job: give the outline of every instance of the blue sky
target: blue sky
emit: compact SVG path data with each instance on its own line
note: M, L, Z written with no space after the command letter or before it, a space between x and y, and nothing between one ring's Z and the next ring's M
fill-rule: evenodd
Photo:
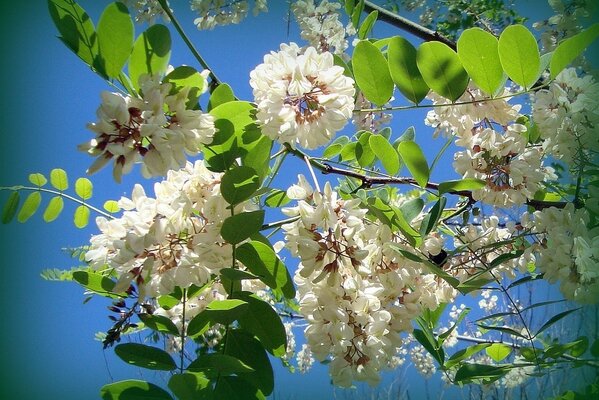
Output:
M67 203L62 216L52 224L43 223L40 211L28 223L0 226L2 263L0 290L3 311L0 343L4 367L0 376L0 394L2 398L39 399L97 399L99 387L110 381L129 378L156 379L154 375L125 365L109 351L103 352L101 344L93 339L95 333L109 329L107 302L97 298L83 305L83 290L75 284L43 281L39 275L44 268L69 268L78 264L59 249L83 244L97 231L93 222L87 229L77 230L71 222L75 205ZM110 90L109 86L92 72L56 38L57 33L48 14L45 1L37 0L30 2L12 2L3 8L0 30L2 34L3 75L0 147L0 185L27 184L27 176L35 171L48 175L52 168L63 168L68 172L71 183L84 174L92 159L76 150L76 145L91 139L91 134L84 126L94 120L102 90ZM223 81L230 83L239 98L251 100L251 91L248 82L249 71L261 62L263 55L278 48L281 42L297 41L302 43L294 23L288 37L285 2L270 0L270 13L249 18L240 25L221 28L208 32L198 32L192 24L193 16L188 8L188 1L172 1L177 15L198 49ZM331 398L332 392L323 366L308 376L286 376L278 369L278 398ZM92 204L100 205L106 200L126 195L140 178L136 173L125 176L120 186L112 181L110 167L90 177L95 187ZM412 124L417 127L417 140L430 155L443 144L442 140L430 142L431 129L422 124L423 112L394 114L393 125L396 136ZM200 68L180 40L175 39L171 65L187 64ZM82 0L81 4L96 22L107 1ZM293 180L298 172L309 174L302 164L294 162L285 165L283 182ZM375 30L375 35L381 37L400 33L380 23ZM438 179L452 178L446 171ZM2 205L8 195L0 192ZM535 20L547 16L536 13ZM50 199L45 196L41 207ZM535 2L546 7L546 2Z

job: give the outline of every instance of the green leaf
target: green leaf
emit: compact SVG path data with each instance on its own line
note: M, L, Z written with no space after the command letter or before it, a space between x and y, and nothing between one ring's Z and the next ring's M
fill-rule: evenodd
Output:
M456 192L459 191L476 190L485 187L486 183L484 180L473 178L466 178L462 179L443 182L439 184L438 190L440 195L446 193Z
M358 39L363 40L361 39L366 39L372 30L376 21L378 17L378 11L374 10L366 17L360 26L359 30L358 31Z
M201 372L208 378L216 378L220 376L227 376L254 372L254 369L235 357L229 355L217 353L210 354L203 354L187 366L188 371Z
M409 41L400 36L396 36L390 39L387 53L389 61L389 68L391 76L395 84L400 91L407 99L416 104L423 100L429 91L429 87L424 80L417 65L417 53L416 49Z
M227 376L218 380L214 390L214 399L241 400L265 400L266 398L260 390L242 377L232 376Z
M26 222L30 218L34 215L38 208L41 202L41 192L36 191L29 194L25 200L17 216L17 220L22 223Z
M364 0L358 0L358 2L354 7L352 11L351 17L351 21L354 27L358 28L361 15L364 9L365 3L364 5Z
M369 144L376 157L380 159L382 163L384 168L388 174L394 176L399 171L400 165L399 155L393 146L389 143L387 139L380 135L371 135L369 138Z
M94 60L98 53L98 46L94 24L87 13L73 0L49 0L48 3L49 12L55 25L60 33L60 38L65 45L87 64L91 66L94 64Z
M470 77L481 90L492 96L502 84L503 78L503 71L497 48L498 48L498 39L490 33L477 27L464 30L457 41L457 52L464 68Z
M258 132L258 140L253 140L244 145L247 152L242 158L243 165L253 168L255 170L261 181L264 179L269 172L269 166L271 153L273 142L270 138L261 134L259 130L255 130L252 132Z
M402 215L407 223L411 223L421 212L424 206L424 201L420 198L415 198L406 201L399 206L399 211L400 209Z
M352 58L352 64L356 83L367 99L377 105L381 106L388 102L392 95L394 86L389 70L387 61L379 49L371 43L367 41L360 41L355 47Z
M227 342L226 354L234 357L240 360L245 364L252 368L256 372L240 375L240 378L248 382L255 387L261 390L264 395L268 395L272 393L274 386L274 377L273 370L266 352L262 344L250 334L243 330L234 329L230 329L222 340Z
M77 228L83 228L87 226L89 222L90 210L87 206L83 205L81 205L76 208L74 215L74 223Z
M175 374L169 379L168 386L175 395L178 400L208 400L213 398L211 394L210 381L201 373L185 372L182 374Z
M50 181L53 187L60 191L67 190L69 186L66 171L57 168L52 170L50 174Z
M165 73L169 64L171 53L171 38L169 29L165 26L160 24L155 24L151 26L137 38L133 46L129 60L128 69L130 78L134 87L139 90L139 78L144 74L159 76Z
M13 191L10 195L3 207L2 214L2 223L7 224L12 221L15 215L19 205L20 199L20 195L18 191Z
M265 205L269 207L276 208L281 207L287 204L290 200L285 191L276 189L265 198Z
M566 67L574 60L599 37L599 23L596 23L583 31L575 35L560 42L553 54L550 64L550 77L553 79Z
M83 200L87 200L91 198L93 193L93 185L89 179L85 178L78 178L75 184L75 190L78 196L82 198Z
M585 336L581 336L583 337L580 337L576 340L567 344L566 345L566 346L570 353L573 357L580 357L585 353L589 346L589 341L587 337Z
M539 328L539 330L535 333L534 337L538 336L541 333L557 322L565 317L570 314L580 309L581 308L577 308L575 309L567 310L563 312L557 314L552 317Z
M404 163L418 184L421 188L425 188L429 178L429 168L423 152L416 142L410 141L405 141L398 144L398 151Z
M100 62L109 78L117 78L128 59L132 50L134 38L134 25L127 8L123 3L115 2L108 5L104 10L98 23L97 32L98 42L99 48Z
M429 234L437 225L440 218L442 214L447 200L445 197L441 196L439 199L431 209L429 213L425 215L420 226L420 233L423 237Z
M235 101L235 96L231 86L225 83L220 83L212 92L208 104L208 111L220 105L228 102Z
M331 159L336 156L340 154L344 146L349 143L349 138L346 136L338 136L331 144L327 146L323 153L323 158Z
M122 343L124 344L119 344L113 349L116 355L128 364L147 369L169 371L176 369L176 365L172 357L165 351L158 348L137 343Z
M456 373L454 380L457 382L468 382L475 380L481 379L485 382L492 382L502 377L508 372L508 368L501 366L495 366L483 364L464 364Z
M240 166L227 171L223 176L221 180L221 192L223 197L228 203L233 205L238 204L252 197L259 187L260 183L258 176L253 168L245 166Z
M175 336L179 336L180 334L179 330L170 318L166 317L162 315L138 314L138 316L145 326L155 331L165 333L169 333Z
M416 61L419 69L426 84L434 91L440 95L452 101L457 100L464 92L468 85L469 79L467 72L464 69L457 53L444 43L434 41L423 43L418 47Z
M98 273L87 271L75 271L72 275L73 279L88 290L105 297L114 298L119 298L122 297L113 292L115 282L109 278Z
M376 160L376 156L370 146L369 141L370 138L373 134L367 131L362 131L358 133L359 137L355 147L355 156L360 166L367 167L373 164Z
M500 343L494 343L485 349L487 355L496 362L500 362L506 358L511 352L512 348L504 344Z
M271 247L258 241L254 240L243 244L236 249L236 258L245 265L248 270L259 277L261 281L273 289L280 289L285 297L291 299L295 297L295 290L292 279L286 267Z
M163 80L165 83L169 83L173 85L171 92L171 94L175 94L185 88L190 88L187 97L186 107L192 109L197 106L198 101L205 84L205 79L195 68L188 66L179 66L165 76Z
M103 207L107 212L112 213L116 213L120 211L120 207L118 205L117 201L113 200L109 200L104 203Z
M124 380L108 384L103 386L100 391L100 395L103 400L173 400L170 394L155 384L139 380Z
M516 83L528 89L537 81L540 64L540 58L538 46L535 37L527 28L522 25L511 25L506 28L500 36L498 44L498 51L502 67L510 79Z
M55 220L59 216L63 209L64 205L63 197L58 196L54 196L50 201L43 214L43 218L45 222L51 222Z
M478 344L470 346L458 351L451 356L445 363L444 368L449 369L460 363L460 362L469 358L473 355L477 353L490 346L492 344L486 343Z
M427 333L426 331L418 329L413 329L413 335L416 339L431 355L439 364L439 365L443 365L445 356L443 348L440 346L438 344L434 338L431 333Z
M234 215L225 219L221 228L221 235L223 239L231 244L236 244L240 243L248 238L252 235L260 231L263 223L265 214L264 210L258 210L256 211L246 212Z
M43 174L39 173L34 173L29 175L29 180L32 184L37 186L40 187L44 186L47 182L47 180Z
M599 358L599 339L595 339L590 349L591 355L596 358Z
M285 354L287 337L285 331L285 329L280 317L270 304L261 299L258 295L248 292L243 292L234 294L249 304L247 310L238 319L240 326L255 335L267 351L277 357L281 357Z
M189 323L187 329L188 335L192 337L202 334L209 328L210 324L219 323L224 325L228 325L239 318L248 308L247 302L237 299L227 299L225 300L214 300L208 304L205 310L194 317Z

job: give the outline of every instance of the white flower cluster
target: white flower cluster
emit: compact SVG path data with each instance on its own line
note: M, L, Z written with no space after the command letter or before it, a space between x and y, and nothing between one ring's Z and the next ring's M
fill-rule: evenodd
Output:
M570 202L564 209L552 207L539 211L535 211L533 215L525 214L522 219L522 225L526 228L537 234L538 242L529 248L529 252L538 252L539 256L536 264L539 271L544 273L544 278L551 283L560 282L560 290L566 299L574 300L580 303L597 303L599 299L599 228L588 229L589 217L587 209L576 209Z
M593 1L587 0L549 0L548 3L556 14L545 20L536 22L531 26L541 32L540 42L545 54L556 49L559 42L580 32L582 28L581 19L591 16L593 9Z
M300 373L307 373L311 368L314 362L314 359L310 348L308 344L303 344L301 349L297 353L296 357L298 369Z
M427 125L434 127L436 132L455 136L457 145L466 149L456 152L454 158L454 169L465 178L474 178L486 181L486 186L472 192L474 199L497 206L508 207L525 203L539 188L539 184L547 177L554 177L552 169L542 166L542 149L538 146L529 146L525 136L526 126L515 122L519 115L520 105L510 105L504 98L490 101L482 101L485 97L483 93L471 85L457 102L470 102L467 104L449 105L448 100L431 93L428 97L436 104L448 104L448 107L437 107L428 113L425 121Z
M481 291L481 298L478 303L480 309L487 312L491 312L497 307L498 297L497 295L491 295L491 289L485 289Z
M199 30L210 30L219 25L239 24L247 16L249 9L248 1L242 0L191 0L190 5L191 9L201 15L193 21ZM268 11L267 0L254 0L254 6L252 11L254 15Z
M222 221L231 214L227 204L220 192L221 174L210 172L200 160L194 164L188 163L184 169L169 171L166 180L156 183L154 187L156 198L147 197L141 185L135 185L131 199L123 197L117 202L124 211L122 217L109 220L99 216L96 221L101 233L92 237L86 259L94 269L112 268L119 278L115 291L127 290L132 280L137 283L140 298L170 294L176 286L186 288L192 285L202 286L222 269L232 264L231 245L225 242L220 234ZM246 203L236 206L236 211L241 212L255 207Z
M329 2L325 0L320 1L318 5L312 0L300 0L291 5L296 20L301 30L301 37L320 52L330 52L336 54L342 54L348 47L348 41L346 37L355 35L356 31L350 22L345 29L343 23L339 20L340 16L338 9L342 6L337 2Z
M136 10L135 21L138 23L147 23L150 25L154 24L158 18L162 18L166 23L170 22L170 19L167 14L157 0L125 0L122 2L131 9ZM168 0L167 3L168 6Z
M596 130L599 125L599 85L590 74L579 78L574 68L568 68L560 73L547 89L540 90L534 95L533 112L533 118L539 129L545 151L554 157L569 163L580 158L580 152L592 150L599 153L599 141L596 134Z
M381 111L368 111L364 112L360 111L361 112L355 112L352 121L358 130L364 130L376 133L380 131L384 125L388 125L392 118L392 114ZM355 109L357 110L374 108L374 104L367 100L361 91L359 91L356 100Z
M165 176L169 170L181 168L186 163L186 154L195 155L200 151L202 144L209 144L215 132L214 117L198 110L188 109L186 105L187 97L190 88L185 88L175 94L170 94L171 83L161 83L158 78L145 75L140 80L141 98L106 91L102 93L102 103L97 112L98 122L88 124L88 128L97 136L89 142L80 145L79 149L97 158L87 171L89 174L94 173L112 160L114 161L113 175L116 181L120 182L122 175L130 172L135 162L143 162L142 173L145 177L156 176Z
M410 348L409 353L413 364L417 371L426 378L430 378L437 370L434 360L430 353L421 345L417 345Z
M257 118L264 134L274 140L294 146L298 144L306 149L313 149L328 143L337 131L341 130L351 117L354 107L354 83L352 79L345 76L343 68L335 65L332 54L327 52L320 54L312 47L302 50L294 43L282 44L279 52L272 52L264 57L264 63L257 66L250 74L250 82L258 109Z
M535 365L527 365L519 367L510 369L507 374L503 377L499 383L501 385L508 389L511 389L521 387L532 375L535 371ZM514 365L523 364L531 364L522 357L523 356L518 355L514 358L513 363Z
M385 225L380 226L365 222L366 210L359 208L360 199L340 200L327 182L322 193L314 191L300 175L299 183L288 190L288 197L298 200L297 206L283 209L284 214L299 219L283 226L288 247L292 255L301 259L294 280L297 286L300 312L309 324L304 333L316 360L323 361L330 358L329 370L334 384L348 388L354 380L366 381L370 384L378 384L380 371L397 364L397 356L401 347L400 333L412 330L412 320L419 315L423 307L434 309L442 302L450 302L456 294L453 288L435 276L424 272L419 264L404 258L397 249L407 249L404 238L395 234Z

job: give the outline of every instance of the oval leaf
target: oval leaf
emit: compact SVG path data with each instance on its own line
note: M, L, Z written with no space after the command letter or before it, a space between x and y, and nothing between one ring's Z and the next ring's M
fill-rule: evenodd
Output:
M59 216L63 209L64 205L63 197L58 196L54 196L50 201L45 211L44 210L43 218L45 222L51 222L55 220Z
M159 24L155 24L150 27L137 38L130 56L128 68L130 78L135 88L139 89L139 77L144 74L162 75L167 69L171 53L171 38L169 29L163 25Z
M444 43L433 41L421 44L417 51L417 65L426 84L434 91L440 95L452 101L457 100L463 93L468 85L469 79L467 72L464 69L457 53Z
M224 199L230 204L234 205L242 202L250 198L260 186L259 178L256 172L253 168L245 166L239 166L228 171L222 176L220 189Z
M418 184L419 185L424 188L428 182L430 172L425 156L421 149L416 142L410 141L406 141L399 143L398 148L399 153L404 163Z
M180 334L179 330L170 318L160 315L154 314L156 315L144 314L138 314L139 317L146 326L151 329L156 331L165 333L169 333L178 337Z
M109 4L104 10L97 25L97 33L99 49L100 61L102 68L110 78L117 78L129 57L133 46L134 36L134 25L127 8L123 3L117 2Z
M500 362L506 358L511 352L512 348L504 344L498 343L494 343L485 349L486 353L490 357L496 362Z
M384 168L388 174L393 176L399 171L400 165L399 156L397 152L393 146L389 143L387 139L380 135L372 135L369 139L369 144L376 157L380 159L382 163Z
M599 23L596 23L587 29L571 37L566 39L559 44L555 50L551 59L550 66L550 76L553 79L567 66L581 54L589 46L599 37Z
M44 186L47 182L47 180L43 174L39 173L34 173L29 175L29 181L33 184L39 187L40 187Z
M416 62L417 56L417 50L407 39L397 36L390 39L388 47L389 70L392 78L395 84L403 95L413 103L417 104L424 99L429 91L429 87L425 82L419 70Z
M255 372L242 375L244 379L259 389L266 395L272 393L274 386L274 376L272 366L263 345L251 334L243 330L230 329L223 340L227 342L226 354L234 357L240 360L253 369Z
M173 375L168 382L168 386L179 400L186 400L209 399L210 397L211 388L209 388L210 382L202 373L184 372L186 373Z
M137 343L126 343L122 344L118 344L114 349L116 355L128 364L147 369L169 371L176 369L176 365L172 357L165 351L158 348Z
M231 87L231 86L225 83L220 83L214 90L210 95L208 106L209 111L219 105L235 100L235 96Z
M254 369L235 357L228 355L216 353L210 354L203 354L188 365L187 369L191 371L202 372L208 377L216 378L220 375L225 376L235 375L237 374L254 372Z
M173 400L170 394L155 384L139 380L126 380L104 385L99 392L103 400Z
M25 200L17 216L17 220L22 223L26 222L30 218L34 215L38 208L41 202L41 193L36 191L29 194Z
M5 204L3 208L2 215L2 223L5 224L9 223L14 217L18 208L20 200L20 195L18 191L13 191L10 195Z
M77 228L83 228L87 226L89 222L90 210L87 206L83 205L79 205L75 211L74 216L74 223Z
M498 39L490 33L479 28L471 28L466 30L461 34L457 44L457 52L464 68L478 87L489 95L493 95L502 84L503 80L503 71L497 48L498 48Z
M231 244L236 244L241 242L248 238L252 235L260 231L263 223L265 214L264 210L259 210L255 211L247 212L228 217L223 223L221 229L221 235L223 239Z
M487 184L484 180L473 178L465 178L463 179L455 180L443 182L439 184L438 190L440 195L444 193L466 190L474 190L483 188Z
M522 25L513 25L506 28L500 36L498 44L498 51L502 67L510 79L514 82L526 88L531 87L536 81L538 77L540 66L540 58L538 46L535 37L527 28Z
M120 207L118 206L118 202L114 200L108 200L103 204L103 208L108 212L111 213L116 213L120 211Z
M93 193L93 185L89 179L85 178L78 178L75 184L75 190L78 196L82 198L83 200L87 200L91 198Z
M188 66L181 66L176 68L167 75L165 77L163 81L173 84L173 91L178 91L186 87L190 88L188 94L188 99L186 103L188 108L192 108L197 105L198 100L204 88L205 82L204 78L195 68Z
M389 70L387 61L379 49L371 43L367 41L360 41L355 47L352 58L352 64L356 83L367 99L377 105L381 106L388 102L392 95L394 86Z
M50 181L53 187L60 191L68 190L68 180L66 172L62 169L57 168L52 170L50 174Z

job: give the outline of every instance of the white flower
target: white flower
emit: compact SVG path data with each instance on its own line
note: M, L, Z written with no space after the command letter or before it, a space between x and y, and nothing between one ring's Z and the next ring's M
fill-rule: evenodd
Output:
M239 1L211 0L191 0L190 5L191 9L199 14L199 17L194 20L194 24L201 30L210 30L219 25L239 24L247 15L249 10L248 2L244 0ZM252 14L257 15L258 13L268 11L267 0L255 0Z
M303 148L313 149L328 143L337 131L341 130L351 117L354 106L353 96L355 92L353 80L343 75L343 68L335 65L332 54L327 52L319 54L312 46L303 51L294 43L287 45L282 43L280 52L272 52L264 57L264 63L257 66L250 74L250 84L253 89L253 94L258 107L257 119L265 135L282 143L288 143L292 146L298 144Z
M170 22L170 19L157 0L124 0L123 2L130 8L132 8L136 11L135 20L138 23L142 23L146 22L151 25L155 23L158 18L162 18L166 23ZM168 0L167 3L168 6Z

